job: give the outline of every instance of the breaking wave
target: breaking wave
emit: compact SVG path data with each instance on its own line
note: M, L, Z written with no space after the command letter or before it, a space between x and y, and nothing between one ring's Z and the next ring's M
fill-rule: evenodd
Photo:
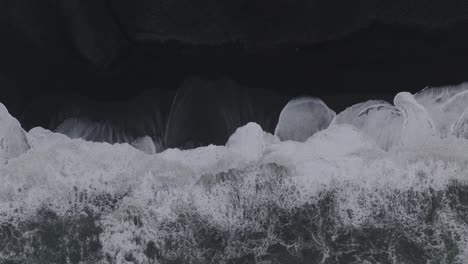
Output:
M143 139L132 145L91 142L57 133L38 127L26 132L4 107L0 109L0 263L9 263L318 263L467 263L468 256L468 84L455 87L428 88L415 95L404 92L397 94L393 104L383 101L369 101L352 106L337 115L317 98L304 97L292 100L282 111L274 134L267 133L257 123L249 123L236 129L225 145L213 145L185 150L175 148L158 151L151 139Z

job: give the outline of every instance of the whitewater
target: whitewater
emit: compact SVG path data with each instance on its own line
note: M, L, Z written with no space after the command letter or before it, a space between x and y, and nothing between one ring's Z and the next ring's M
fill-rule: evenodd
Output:
M468 83L456 86L427 88L414 95L407 92L398 93L392 103L378 100L361 102L337 114L318 98L302 97L291 100L281 112L274 134L266 132L257 123L248 123L236 130L224 145L212 145L190 149L165 149L148 137L127 143L115 144L92 142L37 127L26 132L4 106L0 104L0 263L118 263L148 264L153 263L453 263L468 263ZM73 122L67 122L67 129L73 132Z

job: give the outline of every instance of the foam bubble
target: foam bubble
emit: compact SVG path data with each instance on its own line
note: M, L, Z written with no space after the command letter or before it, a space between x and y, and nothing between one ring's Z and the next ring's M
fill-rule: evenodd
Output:
M275 130L275 135L279 137L282 141L291 140L303 142L308 138L318 131L326 129L336 114L324 102L317 98L309 97L301 97L290 100L281 112L277 126Z

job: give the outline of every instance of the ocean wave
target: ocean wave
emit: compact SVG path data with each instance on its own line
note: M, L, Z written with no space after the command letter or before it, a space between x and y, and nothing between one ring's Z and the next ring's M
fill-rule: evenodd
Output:
M75 139L40 128L35 128L26 133L5 108L0 108L0 262L5 263L313 263L465 263L468 258L468 142L464 136L467 105L466 84L455 88L433 88L414 95L404 92L397 95L393 104L379 101L371 101L353 106L336 115L323 102L312 99L308 106L284 110L277 129L281 135L266 133L258 124L250 123L238 128L224 145L211 145L188 150L168 149L158 153L142 151L129 144L108 144ZM315 124L308 113L317 115ZM310 99L297 99L292 102L303 102Z

